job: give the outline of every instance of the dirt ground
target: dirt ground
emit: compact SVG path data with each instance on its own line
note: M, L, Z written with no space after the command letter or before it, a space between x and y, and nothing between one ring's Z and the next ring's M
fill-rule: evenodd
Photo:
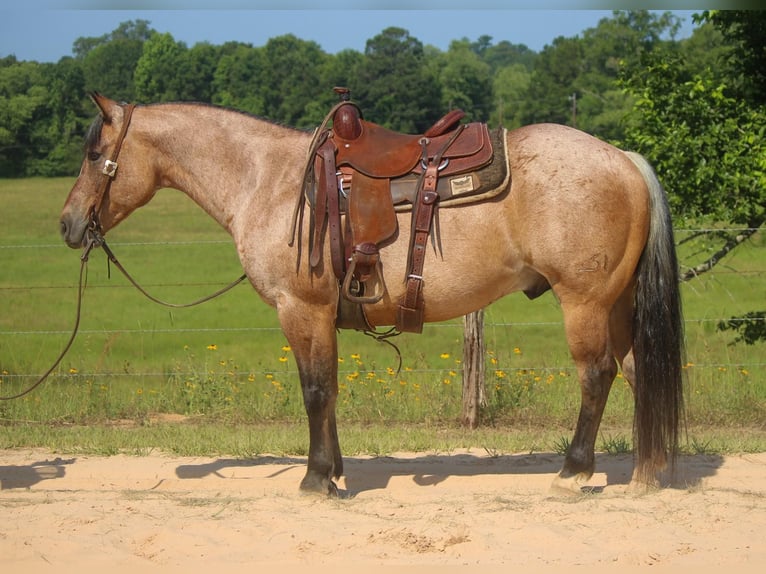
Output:
M676 481L659 491L637 496L627 491L632 464L631 457L599 455L590 493L568 496L550 493L549 486L563 459L553 454L491 456L482 452L458 452L447 454L401 453L386 458L347 457L346 476L339 481L342 497L336 500L301 495L297 488L305 468L306 458L259 457L251 461L226 458L185 458L157 455L138 457L58 456L44 450L0 451L0 563L3 573L42 571L210 572L210 566L229 572L258 572L265 568L368 572L392 566L442 572L457 570L506 571L514 566L533 571L547 566L560 571L576 566L612 570L646 566L717 570L730 564L739 571L766 571L766 454L683 457Z

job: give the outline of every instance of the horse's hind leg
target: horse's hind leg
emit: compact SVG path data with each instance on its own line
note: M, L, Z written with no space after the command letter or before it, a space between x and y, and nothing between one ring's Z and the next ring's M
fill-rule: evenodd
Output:
M582 485L592 476L595 466L595 442L610 389L617 372L617 366L610 348L608 335L609 315L608 311L593 304L569 305L562 299L567 339L571 353L577 367L581 388L581 407L574 435L566 454L564 464L553 484L554 489L579 492Z
M332 479L342 476L343 466L336 425L335 408L338 391L337 378L337 341L334 316L328 306L307 305L298 302L293 304L281 303L278 308L283 331L290 344L298 367L304 402L309 424L309 450L307 472L300 485L301 491L336 495L338 490Z

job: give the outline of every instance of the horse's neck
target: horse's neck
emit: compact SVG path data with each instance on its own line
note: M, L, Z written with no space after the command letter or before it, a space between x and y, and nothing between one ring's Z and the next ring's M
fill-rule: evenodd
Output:
M300 183L311 135L232 111L205 106L180 104L166 109L158 120L164 127L155 145L161 156L160 186L178 189L186 194L232 234L239 220L244 216L246 207L254 201L290 205L300 190Z

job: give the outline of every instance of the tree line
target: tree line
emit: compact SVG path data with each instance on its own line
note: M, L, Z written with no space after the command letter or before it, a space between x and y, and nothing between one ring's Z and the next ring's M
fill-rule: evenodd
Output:
M263 47L240 42L186 44L151 28L149 20L127 21L103 36L77 38L71 55L51 64L17 60L13 54L0 59L0 177L76 176L82 157L82 138L95 113L87 94L94 90L127 102L195 101L230 107L298 128L315 128L337 100L333 86L348 86L367 119L410 134L424 131L450 109L461 108L468 118L511 129L531 123L552 122L574 126L621 147L641 152L653 163L668 192L676 220L692 225L701 221L723 222L737 230L716 233L717 248L686 274L688 279L709 269L735 247L760 229L766 217L766 11L704 11L694 16L695 27L690 38L675 39L681 23L673 14L641 11L616 11L576 37L558 37L538 52L506 40L496 42L489 36L453 40L446 51L424 44L402 27L389 27L367 41L364 52L348 50L328 55L318 44L289 34L271 38Z
M196 101L231 107L298 128L311 128L319 124L337 99L331 88L338 85L348 86L366 117L393 129L413 133L422 132L451 108L463 108L468 118L511 128L542 121L573 124L604 139L619 140L624 134L624 119L634 100L616 83L622 68L638 66L640 55L673 45L689 45L673 39L680 24L676 16L639 12L616 12L576 38L559 37L539 52L505 40L494 42L490 36L453 40L446 52L424 44L403 28L390 27L367 41L364 52L348 50L328 55L318 44L289 34L272 38L263 47L235 41L217 45L198 43L191 47L151 28L149 20L128 21L100 37L79 37L73 44L72 55L52 64L17 60L13 55L0 59L0 177L71 175L78 173L81 138L95 111L86 96L92 90L126 102Z

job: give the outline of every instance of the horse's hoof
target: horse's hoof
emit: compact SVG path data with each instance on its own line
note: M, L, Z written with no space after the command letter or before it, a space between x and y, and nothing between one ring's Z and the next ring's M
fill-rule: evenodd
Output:
M629 484L627 490L628 493L638 496L650 494L660 490L660 483L656 480L649 482L633 478Z
M334 481L324 477L317 477L314 475L307 475L300 484L300 491L302 494L317 495L333 498L339 498L339 492L337 486Z
M551 494L556 495L564 495L569 496L582 495L584 486L589 477L586 473L579 473L569 476L563 476L559 474L555 477L551 485L550 490Z

